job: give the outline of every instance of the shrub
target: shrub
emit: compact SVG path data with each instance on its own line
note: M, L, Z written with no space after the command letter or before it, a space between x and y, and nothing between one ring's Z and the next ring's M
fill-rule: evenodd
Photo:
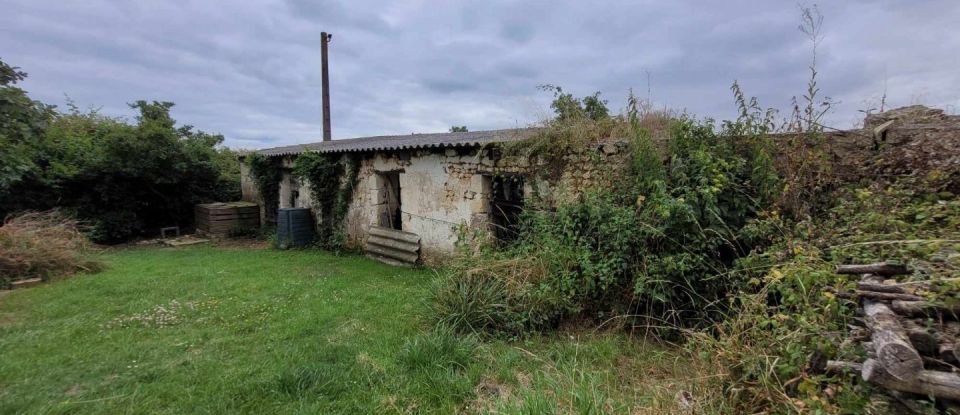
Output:
M643 129L640 108L635 108L626 116L593 121L585 117L558 120L532 139L505 147L509 155L536 158L550 166L564 166L566 154L598 154L590 149L606 135L630 132L631 162L625 174L616 174L603 158L596 156L582 159L593 163L598 176L615 179L582 191L579 199L556 202L533 197L522 214L519 241L496 252L484 252L451 268L434 293L436 319L460 330L516 334L529 330L544 330L567 318L584 317L604 320L621 315L642 315L680 326L703 326L716 320L729 305L725 296L741 284L740 276L729 271L734 262L768 240L745 227L776 199L777 177L770 158L766 132L770 124L754 103L738 98L742 113L740 119L717 126L711 121L681 117L673 120L665 147L657 148L649 131ZM546 172L553 185L559 185L560 173L538 168L536 175Z
M434 283L432 295L433 299L432 310L438 323L464 333L483 333L496 330L507 325L510 320L508 305L508 293L505 285L499 278L492 278L486 275L467 272L453 272L448 278Z
M774 215L756 220L749 227L776 228L781 236L769 248L742 258L734 271L740 273L745 284L736 296L738 305L709 332L694 333L686 345L690 352L710 356L716 372L717 387L725 387L724 400L741 411L777 413L815 411L830 413L862 413L873 398L871 387L842 376L830 376L820 373L811 362L831 360L863 361L864 356L858 342L844 341L850 337L849 327L858 303L835 296L832 292L852 290L859 278L835 274L832 267L839 263L865 263L895 259L923 268L922 279L942 288L935 300L950 303L959 301L955 277L960 271L960 258L954 254L960 246L960 200L951 194L917 193L904 186L874 184L865 188L846 188L832 193L837 204L818 217L792 224Z
M56 211L26 213L8 218L0 229L0 286L5 286L16 280L38 277L45 278L69 274L80 271L93 271L100 268L99 264L84 258L84 252L88 244L76 221Z
M529 328L544 327L556 322L562 308L558 303L558 299L550 297L550 289L540 284L547 279L548 267L538 256L514 256L504 253L496 257L492 256L465 259L447 269L444 275L434 282L432 294L432 314L438 325L462 333L519 335Z
M8 66L0 62L3 81L0 85L0 186L0 218L12 213L62 208L90 224L90 238L99 243L118 243L137 236L158 232L159 228L173 225L188 226L193 224L195 203L229 200L239 197L239 165L232 150L217 147L224 141L222 136L195 130L190 126L178 125L170 115L172 103L138 101L130 105L138 114L134 123L101 115L95 111L81 112L71 104L69 111L61 113L48 106L31 100L11 83L23 78L24 74L8 75Z

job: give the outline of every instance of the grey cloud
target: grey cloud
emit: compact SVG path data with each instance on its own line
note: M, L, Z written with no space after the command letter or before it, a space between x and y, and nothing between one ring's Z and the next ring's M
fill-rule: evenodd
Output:
M735 79L763 104L786 109L791 96L801 94L808 74L809 46L796 28L798 11L793 1L616 1L607 3L491 0L483 3L274 0L251 2L89 1L78 3L43 0L9 0L0 19L0 57L31 74L24 85L37 99L62 104L64 92L82 106L95 105L112 115L131 116L124 104L141 98L175 101L174 116L203 130L224 133L229 145L249 148L315 141L320 134L319 32L332 31L331 64L334 138L433 131L464 124L473 129L523 126L548 113L549 95L536 91L536 84L555 83L580 96L600 89L614 110L622 107L629 87L646 93L646 70L651 74L652 98L659 104L717 118L734 116L729 86ZM921 100L934 105L960 107L960 36L954 28L960 9L954 1L863 0L822 4L826 20L818 59L822 92L841 101L828 122L846 127L887 87L889 104L902 105Z

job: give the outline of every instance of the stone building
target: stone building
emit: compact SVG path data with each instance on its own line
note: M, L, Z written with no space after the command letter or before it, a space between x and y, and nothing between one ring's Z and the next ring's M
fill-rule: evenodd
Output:
M495 145L522 140L535 133L536 129L511 129L489 131L366 137L264 149L257 152L263 155L283 158L284 172L278 201L262 201L251 179L247 166L242 162L242 187L244 200L266 203L275 203L281 207L314 207L308 185L291 174L297 156L306 152L329 153L355 157L359 162L359 171L351 202L343 224L350 244L370 249L371 231L379 237L387 236L386 230L402 231L405 235L394 235L398 241L419 240L419 260L430 262L454 251L458 240L464 233L482 229L502 238L510 238L515 231L514 224L525 200L533 191L548 192L550 187L547 183L531 182L525 178L532 167L524 158L504 157ZM564 181L573 182L590 177L590 168L585 166L586 172L574 168L564 174ZM598 147L598 154L612 156L618 147L611 144Z
M272 148L257 151L262 155L282 158L284 169L278 200L262 201L245 165L241 163L243 200L282 207L313 207L308 184L294 177L291 170L297 156L306 152L330 153L359 160L358 178L343 225L350 244L370 251L389 251L387 244L416 250L416 255L397 253L402 262L421 261L430 262L453 252L460 237L477 230L488 230L497 237L508 238L513 234L516 217L533 195L549 203L575 198L584 189L610 177L601 178L598 163L616 180L617 169L626 165L625 141L609 140L595 145L590 154L570 154L564 157L561 175L551 174L552 180L544 180L538 172L555 167L544 165L540 159L533 164L525 158L504 156L498 147L535 136L537 129L513 129L490 131L367 137ZM946 114L941 110L912 106L867 116L863 128L844 131L826 131L816 145L822 146L834 173L852 180L861 175L914 176L948 184L955 183L960 171L960 116ZM774 146L776 159L782 159L788 146ZM792 134L774 135L773 140L790 140ZM952 185L938 186L944 190L959 193Z

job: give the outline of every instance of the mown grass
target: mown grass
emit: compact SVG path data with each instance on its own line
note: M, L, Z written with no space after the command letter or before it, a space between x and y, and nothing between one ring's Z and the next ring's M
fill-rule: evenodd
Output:
M315 251L287 251L204 247L181 249L129 249L102 254L108 269L98 274L77 276L31 289L0 293L0 413L439 413L464 412L535 413L603 413L658 412L669 408L680 384L666 382L684 376L690 365L671 353L622 334L595 334L576 330L514 342L486 342L433 329L426 322L426 297L433 274L430 270L398 269L353 256L335 256Z

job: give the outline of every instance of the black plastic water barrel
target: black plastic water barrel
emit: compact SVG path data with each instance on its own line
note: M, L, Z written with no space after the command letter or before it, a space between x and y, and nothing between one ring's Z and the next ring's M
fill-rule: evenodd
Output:
M283 249L305 247L310 245L314 242L315 234L312 217L309 208L282 208L278 210L277 221L277 247Z

